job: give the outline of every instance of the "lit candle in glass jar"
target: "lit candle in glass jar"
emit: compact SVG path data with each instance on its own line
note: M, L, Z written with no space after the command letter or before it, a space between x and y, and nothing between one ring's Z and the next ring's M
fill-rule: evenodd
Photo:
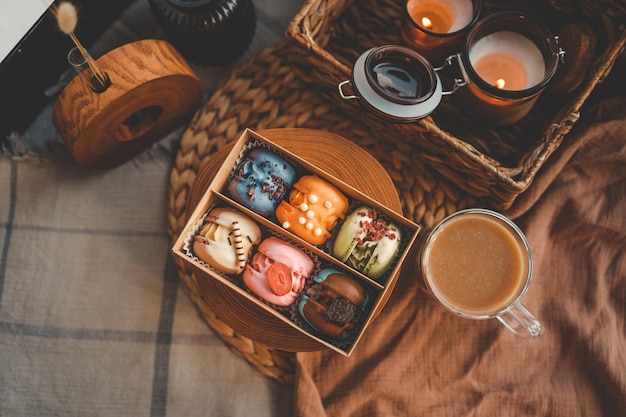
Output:
M406 45L414 49L435 64L439 64L459 46L461 38L476 21L481 10L482 0L407 0L404 12L402 27L403 38Z
M486 36L477 41L469 52L469 60L479 77L489 84L499 89L517 91L526 89L538 84L544 79L546 70L543 56L537 46L528 38L516 32L500 31Z
M471 0L407 0L407 10L412 19L423 28L434 33L446 33L455 32L465 27L472 21L473 15L473 8Z
M460 55L461 69L467 85L458 92L457 96L461 105L466 112L475 119L489 125L502 126L514 123L526 116L556 71L561 56L563 52L558 46L556 39L545 25L529 16L515 12L503 12L491 15L480 22L469 32Z
M435 33L449 33L454 23L455 11L445 3L440 3L433 1L428 1L410 0L407 4L407 9L413 20L425 29ZM470 6L470 13L471 11L471 3L468 2ZM468 17L471 18L471 13Z

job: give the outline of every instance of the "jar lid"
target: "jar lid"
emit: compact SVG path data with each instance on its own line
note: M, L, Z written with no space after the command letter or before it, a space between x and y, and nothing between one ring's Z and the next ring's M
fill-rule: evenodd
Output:
M413 122L428 116L440 103L442 95L442 87L441 82L432 65L421 55L406 47L394 45L387 45L373 48L363 53L356 61L353 68L352 81L354 92L368 108L385 118L398 122Z

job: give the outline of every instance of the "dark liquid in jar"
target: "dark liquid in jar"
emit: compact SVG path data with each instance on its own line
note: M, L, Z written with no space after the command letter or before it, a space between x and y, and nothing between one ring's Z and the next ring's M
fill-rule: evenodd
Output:
M393 96L404 99L416 99L422 97L423 93L423 89L420 83L419 78L408 65L402 65L396 62L382 62L375 65L372 69L378 84L384 91Z

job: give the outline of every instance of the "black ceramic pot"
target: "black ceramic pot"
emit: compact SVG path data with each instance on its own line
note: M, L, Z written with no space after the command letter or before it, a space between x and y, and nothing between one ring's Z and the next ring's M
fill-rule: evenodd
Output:
M247 48L251 42L256 29L256 13L252 0L149 0L149 4L157 22L163 31L168 41L172 43L189 62L204 66L215 66L230 63L240 56Z

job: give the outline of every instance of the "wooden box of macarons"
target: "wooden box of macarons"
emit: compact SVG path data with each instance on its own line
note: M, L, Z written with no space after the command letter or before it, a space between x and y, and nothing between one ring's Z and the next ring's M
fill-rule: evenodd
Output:
M198 279L216 279L274 316L325 346L347 356L351 354L363 334L387 301L400 272L401 267L420 230L419 226L300 157L248 128L237 141L197 205L174 245L173 252L193 267L203 272Z

